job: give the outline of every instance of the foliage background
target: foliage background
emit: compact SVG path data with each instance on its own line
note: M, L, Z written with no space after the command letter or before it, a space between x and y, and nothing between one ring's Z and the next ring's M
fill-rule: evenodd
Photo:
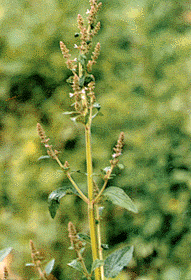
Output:
M104 116L95 118L92 131L94 166L97 173L109 164L110 157L120 131L125 131L126 144L121 162L125 167L123 171L115 170L119 175L109 184L122 187L135 202L139 209L139 213L135 215L107 204L103 219L103 242L109 244L111 250L120 247L120 242L135 245L134 259L118 279L140 279L191 279L191 233L190 229L191 205L191 114L190 80L191 64L190 54L191 22L190 2L185 0L143 0L139 1L103 0L103 6L99 16L102 26L99 35L95 38L95 42L100 41L102 50L98 61L93 71L97 84L96 88L97 100L101 105ZM88 7L88 1L30 0L2 0L0 6L0 105L0 163L1 183L0 248L13 247L15 258L12 267L16 274L28 279L34 274L24 267L25 262L30 262L29 242L31 238L46 257L56 259L54 274L58 279L72 279L80 277L65 265L74 258L73 252L68 251L67 225L70 220L76 224L79 231L88 234L87 214L85 204L75 197L67 196L63 201L59 212L53 221L50 216L47 207L47 198L50 192L68 182L63 176L55 162L49 161L36 161L40 156L46 154L46 150L41 146L36 130L36 122L41 123L55 148L61 152L60 157L62 161L68 160L74 170L85 171L85 158L83 128L72 123L62 112L70 109L70 100L68 94L71 90L66 81L70 74L65 65L59 47L59 40L64 41L75 57L76 53L73 47L77 40L74 35L77 30L76 18L79 12L83 17ZM75 177L82 189L86 188L84 175L76 173Z

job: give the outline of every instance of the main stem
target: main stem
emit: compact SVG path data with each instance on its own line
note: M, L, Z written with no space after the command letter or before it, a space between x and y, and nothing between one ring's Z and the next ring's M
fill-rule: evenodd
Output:
M86 152L87 170L87 174L88 192L88 196L89 200L88 209L89 223L91 242L92 252L93 262L97 259L99 259L98 244L98 235L97 237L98 232L96 230L96 221L95 217L96 213L93 201L94 195L93 184L93 180L92 176L93 172L92 163L91 144L91 125L92 124L88 123L85 128L86 146ZM95 280L101 280L102 278L101 268L99 267L95 269Z

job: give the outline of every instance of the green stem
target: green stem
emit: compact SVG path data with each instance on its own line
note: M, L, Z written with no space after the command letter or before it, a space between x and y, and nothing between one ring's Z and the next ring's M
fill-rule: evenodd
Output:
M84 275L86 276L88 280L91 280L91 278L88 272L86 267L82 256L80 252L81 251L77 251L78 259L80 261L84 271Z
M88 204L89 202L88 198L86 197L80 189L72 178L69 172L66 172L66 174L68 178L72 184L78 192L80 195L80 196L82 199L83 200Z
M91 137L90 124L88 123L85 128L86 148L86 153L87 169L87 173L88 193L89 202L88 207L89 223L91 242L92 252L93 262L94 260L99 259L98 246L98 241L99 239L97 235L98 234L96 230L96 218L95 220L96 211L95 206L93 202L93 197L94 193L93 188L93 180L92 176L93 172L92 163L91 144ZM103 279L101 276L101 271L100 267L99 267L95 269L95 280L99 280Z
M101 196L106 187L107 184L113 170L114 166L111 166L109 173L107 175L107 179L106 179L102 188L97 196L94 200L93 203L97 203L99 200L99 199Z
M98 247L99 259L102 260L103 260L102 250L101 243L101 233L100 220L99 209L99 205L97 204L95 205L96 213L97 229L98 243ZM101 279L104 279L104 270L103 266L100 267L101 273Z

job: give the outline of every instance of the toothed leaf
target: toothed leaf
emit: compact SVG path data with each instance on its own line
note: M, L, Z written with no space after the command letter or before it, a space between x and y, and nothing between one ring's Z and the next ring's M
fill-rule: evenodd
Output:
M119 249L110 254L106 259L104 263L104 274L106 278L115 278L123 269L130 261L132 259L133 251L134 248L129 246L124 247L126 248Z
M112 202L112 203L128 210L135 213L138 213L138 210L136 206L130 198L121 188L117 187L108 187L103 193L103 194L106 198L106 200L108 200Z

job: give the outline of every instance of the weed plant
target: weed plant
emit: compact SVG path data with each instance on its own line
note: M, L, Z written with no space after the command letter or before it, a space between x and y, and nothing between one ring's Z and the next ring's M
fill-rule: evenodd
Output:
M69 115L72 121L79 125L83 125L85 134L86 156L86 162L87 194L83 192L79 185L73 178L72 173L69 162L62 163L58 157L59 152L53 148L40 123L37 124L37 130L40 138L46 149L48 155L39 157L39 161L49 157L56 161L63 173L71 183L70 187L62 187L55 190L50 194L48 200L50 215L54 219L60 204L60 200L68 194L73 194L80 197L86 203L88 210L89 228L90 236L77 232L74 224L70 221L68 224L68 229L71 245L70 249L76 251L76 259L70 261L67 265L80 272L84 278L89 279L102 280L106 278L115 278L131 260L133 253L133 246L125 246L113 252L104 259L103 252L103 248L107 248L107 244L102 244L101 235L101 216L104 208L103 201L108 200L114 204L133 212L137 214L137 208L127 194L121 188L114 186L107 187L108 182L114 176L113 171L116 167L120 168L119 159L122 154L124 143L124 132L120 133L117 143L114 147L109 166L103 169L102 178L103 185L99 185L94 178L92 159L91 131L92 123L95 117L100 117L100 104L96 102L95 87L95 78L92 72L92 67L95 65L99 55L101 47L98 41L92 53L93 40L100 28L100 22L97 22L97 14L102 4L97 2L97 0L90 0L90 9L86 11L87 17L86 21L79 13L77 19L79 31L75 36L79 40L79 44L75 44L74 48L78 49L79 54L77 58L71 59L70 51L62 40L60 43L60 48L66 63L67 67L72 72L72 76L66 81L71 85L73 91L69 95L72 101L72 110L63 114ZM50 279L49 276L53 269L55 260L51 260L48 264L44 265L43 260L40 254L36 249L32 240L30 242L32 262L26 265L35 267L39 275L40 279ZM91 245L92 257L92 261L91 270L89 271L86 265L86 260L84 256L85 249L89 244ZM1 258L2 260L11 252L11 247L1 251ZM8 279L8 273L5 267L4 274L4 279Z

